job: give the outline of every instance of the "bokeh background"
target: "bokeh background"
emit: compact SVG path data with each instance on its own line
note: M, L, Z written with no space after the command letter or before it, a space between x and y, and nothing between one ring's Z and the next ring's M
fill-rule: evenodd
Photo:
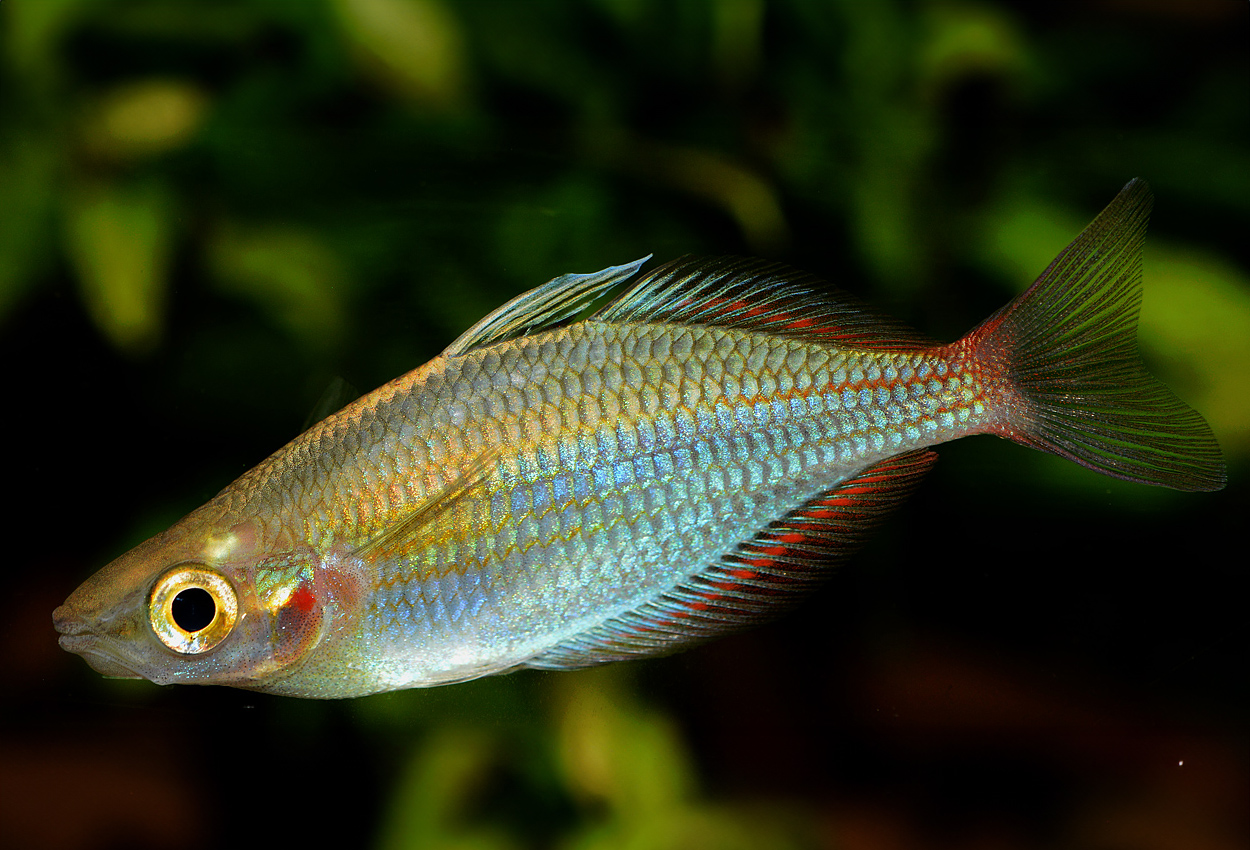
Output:
M403 848L704 848L1240 850L1250 844L1246 538L1250 402L1250 6L1243 0L1093 0L1077 3L964 0L524 0L5 0L0 3L0 361L6 366L4 615L0 620L0 838L3 848L174 848L312 846ZM502 300L565 271L591 271L646 255L745 254L773 257L835 281L937 338L955 338L1023 287L1135 175L1151 181L1157 200L1146 256L1142 351L1155 370L1211 421L1230 462L1230 486L1218 494L1180 494L1117 482L989 437L954 444L909 506L821 592L777 623L670 658L566 674L523 673L451 687L328 703L103 679L57 647L49 613L88 573L198 505L302 429L345 385L363 393L423 362Z

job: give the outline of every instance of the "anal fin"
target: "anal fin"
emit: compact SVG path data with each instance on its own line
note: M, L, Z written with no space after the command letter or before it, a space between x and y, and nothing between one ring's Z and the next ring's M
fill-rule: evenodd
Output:
M548 669L569 669L671 652L688 645L771 618L830 575L833 565L854 553L882 521L907 498L938 457L931 450L919 450L884 460L812 499L765 528L683 582L635 608L618 615L529 659L524 666Z

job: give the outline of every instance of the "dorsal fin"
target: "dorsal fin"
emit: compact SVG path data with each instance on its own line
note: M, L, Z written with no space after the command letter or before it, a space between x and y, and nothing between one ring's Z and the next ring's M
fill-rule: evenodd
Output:
M633 276L652 255L648 255L636 261L589 274L565 274L514 298L480 320L447 347L442 354L449 357L462 355L476 348L518 337L569 318L586 308L607 289Z
M569 669L665 653L771 617L829 574L834 563L853 553L885 517L906 498L937 459L935 452L923 449L886 459L802 505L680 584L634 609L616 616L529 659L523 666L550 669Z
M707 259L684 257L655 268L623 294L597 312L592 319L610 323L637 322L666 322L742 329L786 336L816 337L830 343L878 349L910 348L934 344L917 332L877 312L861 300L810 275L773 262L733 257Z

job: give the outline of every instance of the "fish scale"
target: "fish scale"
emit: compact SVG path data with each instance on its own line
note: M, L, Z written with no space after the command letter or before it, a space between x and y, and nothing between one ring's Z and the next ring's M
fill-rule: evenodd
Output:
M474 450L492 451L480 418L492 410L516 412L496 419L498 431L519 440L498 461L517 482L511 489L492 493L493 481L459 503L438 537L412 541L410 548L421 551L378 565L380 591L371 602L381 610L425 604L428 616L379 615L380 637L401 652L412 642L439 651L441 642L461 643L460 610L445 576L472 573L484 579L460 605L478 604L511 635L526 633L525 624L566 621L560 639L580 632L589 617L620 614L689 576L690 563L673 565L664 547L646 542L671 539L673 526L704 529L701 536L682 538L682 550L693 563L709 563L775 517L871 463L881 452L913 449L954 436L954 422L945 435L930 414L942 408L972 410L952 402L948 386L927 379L948 369L935 354L926 359L894 353L838 352L789 340L751 338L745 333L663 326L626 328L592 322L507 345L515 350L490 353L500 366L489 370L470 354L456 374L427 375L410 390L359 415L404 421L420 434L421 418L390 411L390 405L409 411L417 391L442 426L461 420L461 433L447 440ZM718 379L750 361L777 367L756 377L775 395L742 397ZM551 494L560 479L596 471L605 472L584 501L555 506ZM488 529L516 529L512 536L479 538L475 557L451 551L476 533L475 516L489 513ZM681 374L674 391L694 403L665 411L642 400L661 397L664 377ZM500 370L515 377L524 365L524 386L541 388L509 403L498 377ZM656 352L688 352L691 359L662 360L646 370L626 358ZM627 462L660 456L669 462L648 468L635 463L636 479L605 475ZM543 421L551 409L568 406L559 434L525 424ZM587 596L587 588L603 584L605 566L614 573L614 593ZM567 396L568 387L597 387L596 405L579 404L585 396ZM626 508L630 492L649 492L653 506ZM535 594L534 584L567 588L564 594ZM892 385L908 392L909 405L896 403ZM913 376L881 385L887 371ZM535 650L523 644L517 647L518 663ZM605 565L598 552L611 549L616 559ZM559 509L561 527L543 522ZM858 410L868 418L857 422L843 413ZM533 639L550 642L550 631L539 631ZM976 427L967 417L960 427Z
M1217 489L1225 480L1219 449L1204 421L1144 370L1134 344L1141 248L1150 194L1135 181L1070 245L1027 291L954 344L934 344L801 273L756 260L681 260L659 267L595 310L597 298L637 273L642 261L588 275L565 275L514 299L478 322L436 358L312 427L169 530L119 558L80 587L53 615L63 644L107 675L142 675L156 682L222 684L306 697L341 697L454 682L522 667L564 669L667 652L773 615L819 581L906 497L935 461L930 446L976 433L999 435L1124 479L1188 490ZM180 599L212 612L212 620L180 618Z

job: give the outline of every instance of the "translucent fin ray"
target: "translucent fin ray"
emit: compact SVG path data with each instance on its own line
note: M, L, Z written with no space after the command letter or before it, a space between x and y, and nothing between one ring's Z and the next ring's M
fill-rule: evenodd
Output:
M568 319L587 308L608 289L632 277L652 255L648 255L636 261L587 274L565 274L514 298L486 316L466 331L443 351L445 356L458 356L480 347L521 336Z
M762 530L696 574L661 595L553 647L526 662L524 666L551 669L568 669L669 652L775 616L830 574L835 564L855 552L874 529L908 496L937 459L937 454L925 449L883 460L834 488L824 492Z
M967 346L987 374L1006 384L1008 420L998 432L1014 441L1048 451L1113 477L1182 490L1215 490L1225 485L1225 470L1219 446L1204 419L1146 370L1137 351L1136 330L1141 298L1141 254L1152 197L1144 181L1134 180L1065 248L1030 288L955 345Z
M595 320L612 323L639 322L661 322L733 328L785 336L798 336L840 345L882 349L908 348L933 344L930 340L902 324L881 314L857 298L807 274L767 261L731 257L707 259L684 257L656 268L593 316Z
M301 433L327 418L345 407L361 395L359 391L342 377L336 376L328 384L309 413L301 429Z
M420 541L429 525L443 515L454 504L487 481L497 459L497 453L483 452L438 490L427 495L426 499L413 507L409 513L374 537L354 549L352 555L370 561L383 559L407 548L412 544Z

